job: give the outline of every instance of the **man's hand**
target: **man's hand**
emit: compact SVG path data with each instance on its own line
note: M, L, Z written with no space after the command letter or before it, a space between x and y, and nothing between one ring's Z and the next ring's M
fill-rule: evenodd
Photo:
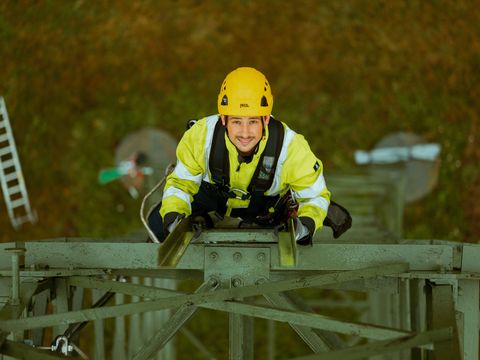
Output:
M295 239L298 245L312 245L313 236L315 225L313 220L307 217L294 217L295 229Z
M331 201L328 210L328 212L323 224L324 225L332 228L334 238L336 239L349 229L351 228L352 224L352 218L347 209L332 200Z
M185 214L181 214L176 212L171 212L164 215L163 229L165 238L170 234L185 216Z

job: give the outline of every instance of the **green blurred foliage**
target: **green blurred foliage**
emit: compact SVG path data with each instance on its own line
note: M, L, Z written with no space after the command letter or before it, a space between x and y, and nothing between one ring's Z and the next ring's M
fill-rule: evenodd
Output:
M272 82L275 98L274 113L297 131L306 135L313 149L324 162L326 171L353 167L353 150L369 149L387 133L398 131L413 131L442 145L442 164L439 184L432 194L407 209L405 235L412 237L477 241L480 230L476 220L480 214L479 204L472 199L479 194L478 105L480 66L480 16L475 1L304 1L298 2L256 1L131 1L127 2L50 0L7 2L0 3L0 92L6 99L32 203L39 216L39 223L16 233L11 229L5 211L1 211L2 241L62 236L107 236L124 232L140 225L137 216L139 202L131 199L119 183L103 187L96 183L97 170L113 164L115 146L130 132L145 126L156 126L180 138L186 119L215 113L218 87L226 73L238 66L254 66L264 72Z

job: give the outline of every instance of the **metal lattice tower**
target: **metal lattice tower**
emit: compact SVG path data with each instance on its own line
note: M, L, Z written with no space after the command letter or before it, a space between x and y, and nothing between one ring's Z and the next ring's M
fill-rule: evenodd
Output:
M393 170L381 173L376 171L333 175L328 181L336 198L353 210L355 227L342 240L333 240L325 229L311 247L296 247L288 232L260 229L237 229L226 226L200 232L184 222L172 232L174 241L165 244L145 243L144 235L104 240L65 238L0 245L0 295L5 303L0 310L0 354L27 359L59 358L61 354L26 344L41 346L45 328L53 328L54 334L66 334L73 324L91 321L95 323L94 358L108 358L107 354L115 354L114 359L174 358L157 354L176 335L189 337L204 359L217 357L202 341L202 334L194 334L184 325L198 312L207 309L229 314L229 338L228 351L230 359L283 358L275 346L282 339L273 335L276 322L288 323L311 350L296 359L458 359L477 360L479 347L479 314L480 246L436 240L404 240L400 237L401 219L402 187ZM254 353L254 318L268 320L268 354ZM321 313L317 309L349 306L365 310L361 319L341 319ZM184 293L159 284L160 279L195 280L200 284L195 291ZM115 302L82 309L84 292L98 292L96 298L115 295ZM116 318L113 349L106 350L101 325L106 318ZM139 316L169 309L165 322L156 327L146 317L140 325ZM323 291L338 292L335 303L316 295L313 300L301 295L305 288L314 295ZM53 303L53 313L46 313L48 301ZM354 292L363 294L360 300L348 295ZM130 327L125 328L125 319L129 319Z

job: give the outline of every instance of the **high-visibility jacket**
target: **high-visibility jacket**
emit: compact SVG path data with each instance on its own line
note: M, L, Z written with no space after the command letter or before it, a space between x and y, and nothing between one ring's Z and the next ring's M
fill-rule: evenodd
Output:
M290 188L299 205L298 212L298 217L309 217L314 221L316 230L321 228L327 213L330 200L330 195L324 179L322 162L314 155L304 137L296 133L282 122L284 129L283 145L278 160L272 185L265 193L266 196L284 195ZM160 214L163 218L169 212L183 213L188 216L192 213L191 204L194 195L198 192L202 181L213 183L209 169L209 158L212 145L214 129L217 121L221 121L219 115L213 115L202 119L185 132L176 149L177 161L175 169L167 178L164 190ZM268 127L265 127L265 133L260 141L258 150L253 156L252 161L239 163L237 150L225 134L225 142L228 153L230 165L230 188L239 189L246 192L268 139ZM226 216L230 215L232 209L248 207L249 201L236 198L228 198Z

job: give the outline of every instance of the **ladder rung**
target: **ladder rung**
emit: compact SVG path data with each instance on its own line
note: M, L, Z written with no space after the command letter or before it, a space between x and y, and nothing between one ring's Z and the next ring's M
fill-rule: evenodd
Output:
M21 188L20 185L17 185L8 189L8 194L11 195L21 192Z
M6 122L2 120L1 122L0 120L0 128L5 128L6 127L5 123Z
M3 133L5 134L1 134L0 137L0 143L5 141L9 140L9 136L8 133Z
M15 163L13 159L11 159L1 163L2 168L5 169L6 169L15 165Z
M33 217L28 215L27 216L17 217L15 219L16 224L19 225L23 224L27 222L29 222L33 223L34 221Z
M8 146L1 148L0 151L0 157L11 153L11 148Z
M17 173L15 172L13 172L7 175L5 175L5 182L9 183L7 182L18 179Z
M14 208L26 205L24 198L21 198L16 200L11 203L11 208Z

